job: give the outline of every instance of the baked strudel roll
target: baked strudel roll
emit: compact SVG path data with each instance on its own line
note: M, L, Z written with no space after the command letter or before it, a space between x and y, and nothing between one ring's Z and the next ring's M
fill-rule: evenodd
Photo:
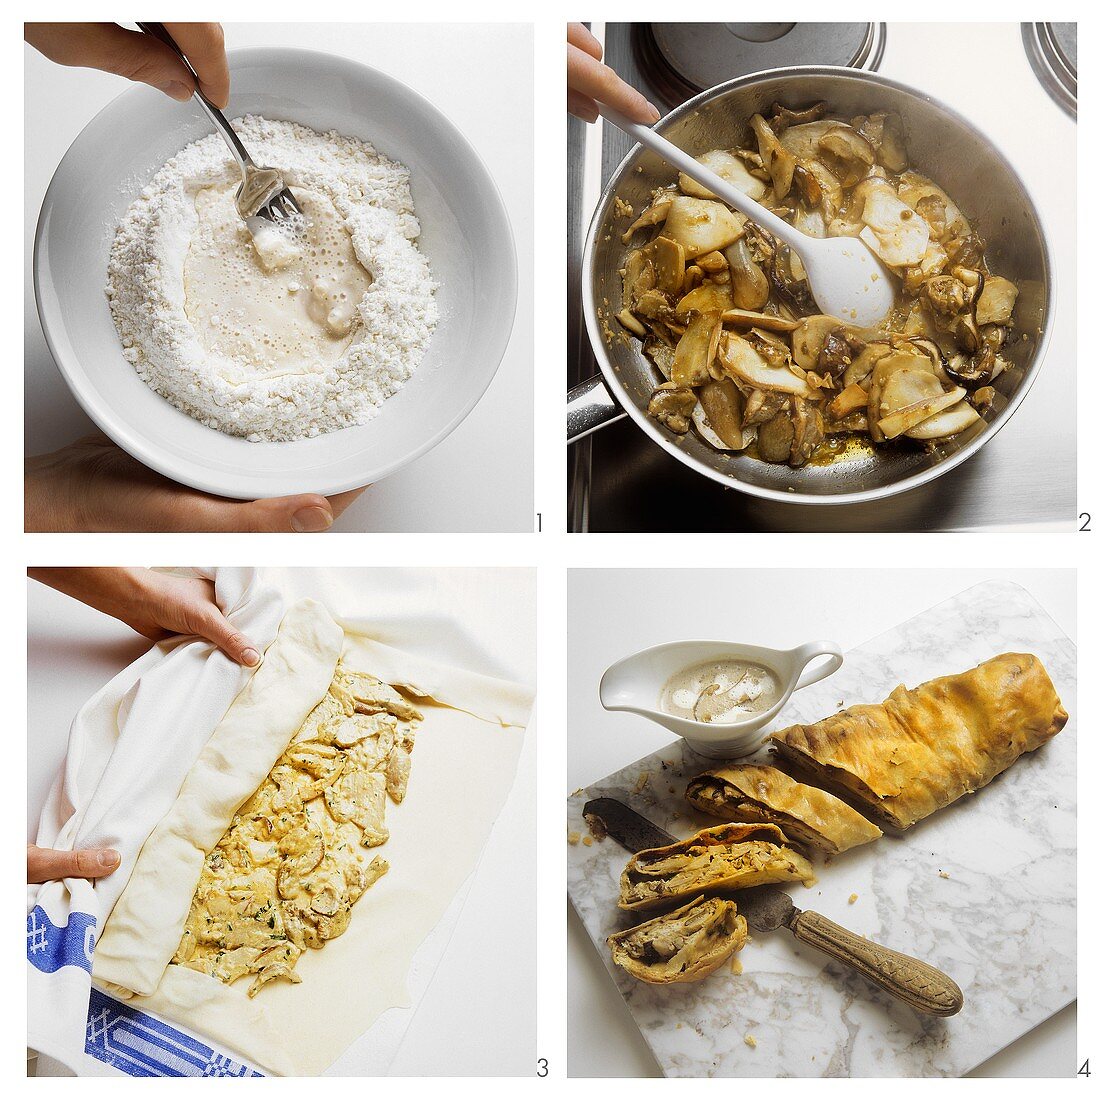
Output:
M694 982L706 977L721 966L745 944L747 937L747 922L737 911L733 901L715 897L701 897L671 912L654 918L638 926L613 935L608 940L613 961L634 977L647 983L662 984Z
M731 823L700 831L694 836L664 847L639 852L630 859L621 876L619 906L629 910L644 910L672 904L680 904L703 893L731 891L770 883L800 881L813 886L815 879L811 864L788 844L786 837L776 825Z
M772 823L779 827L792 843L831 855L876 839L882 835L881 830L839 799L815 787L797 782L780 770L769 765L743 764L713 770L699 775L687 785L686 798L697 809L727 821Z
M900 684L882 704L855 706L814 724L794 726L771 735L774 751L803 770L843 789L857 804L877 813L896 828L905 829L960 797L983 787L1025 753L1040 747L1063 728L1068 717L1041 661L1032 654L1008 653L993 658L964 673L935 679L910 690Z

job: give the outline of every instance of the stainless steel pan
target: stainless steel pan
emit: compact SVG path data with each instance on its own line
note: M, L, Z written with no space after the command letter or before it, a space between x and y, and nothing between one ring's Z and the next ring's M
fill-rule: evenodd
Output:
M922 92L874 73L827 67L794 67L734 80L704 92L667 115L656 129L691 154L748 144L750 115L777 102L796 108L824 99L835 113L845 117L887 109L903 116L911 162L950 195L986 238L988 265L1020 288L1014 315L1016 340L1006 353L1016 366L996 381L1001 395L980 425L931 452L903 445L824 466L795 469L708 447L694 432L677 437L645 414L650 391L661 381L633 338L628 340L612 318L622 306L620 270L627 249L620 238L627 221L614 215L617 198L631 204L637 215L647 204L653 187L673 182L678 175L653 153L634 146L609 182L594 215L586 241L582 277L586 326L602 373L568 393L569 442L628 414L657 445L694 470L731 488L768 499L803 504L843 504L870 501L915 488L958 466L985 444L1008 420L1034 382L1051 326L1053 303L1051 261L1043 227L1024 185L989 139L955 112Z

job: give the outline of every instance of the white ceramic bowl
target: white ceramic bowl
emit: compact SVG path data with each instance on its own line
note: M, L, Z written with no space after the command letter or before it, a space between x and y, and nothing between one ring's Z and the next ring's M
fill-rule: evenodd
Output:
M105 295L107 261L114 230L134 197L167 159L212 128L196 106L178 104L150 88L133 86L104 108L83 130L60 163L44 200L35 242L34 283L39 312L51 354L80 404L103 431L140 461L174 480L226 497L249 499L306 492L335 493L380 480L429 450L460 424L486 390L506 349L513 321L517 287L515 250L507 214L496 186L474 149L437 108L394 78L350 60L301 49L255 48L230 52L232 91L229 118L252 113L358 137L410 168L415 209L423 227L420 245L438 282L441 319L423 362L406 385L367 424L292 443L253 443L212 430L179 411L145 385L123 357Z

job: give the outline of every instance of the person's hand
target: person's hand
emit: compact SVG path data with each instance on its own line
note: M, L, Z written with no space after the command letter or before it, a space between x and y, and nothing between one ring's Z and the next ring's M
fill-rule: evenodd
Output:
M38 567L27 570L31 577L125 623L138 633L155 642L174 635L194 635L212 642L238 663L252 668L259 663L260 655L254 644L228 621L215 603L213 582L203 578L166 574L143 568L75 567Z
M29 844L27 848L27 883L38 883L66 878L96 879L110 874L119 867L120 859L119 853L112 849L88 849L76 851L60 851L41 848Z
M25 529L29 532L318 532L326 530L365 488L341 493L328 498L315 493L245 502L215 497L180 485L147 468L101 434L75 442L50 454L27 458L25 474Z
M110 23L24 23L25 40L50 60L62 65L95 68L152 86L179 101L189 100L194 90L194 79L170 47L151 36ZM230 83L222 29L218 23L165 23L166 27L198 75L201 92L219 108L227 108Z
M604 102L638 123L651 124L661 118L658 109L602 62L602 46L582 23L569 23L567 33L567 112L591 124L600 116L596 101Z

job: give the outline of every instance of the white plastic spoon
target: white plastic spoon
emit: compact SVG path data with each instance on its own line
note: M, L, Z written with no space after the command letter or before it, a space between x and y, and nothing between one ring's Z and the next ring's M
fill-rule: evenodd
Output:
M796 229L648 127L634 122L607 105L598 103L603 117L656 153L669 164L700 184L790 247L802 261L815 300L822 312L868 328L882 320L895 303L895 289L893 276L875 254L857 237L814 238Z

